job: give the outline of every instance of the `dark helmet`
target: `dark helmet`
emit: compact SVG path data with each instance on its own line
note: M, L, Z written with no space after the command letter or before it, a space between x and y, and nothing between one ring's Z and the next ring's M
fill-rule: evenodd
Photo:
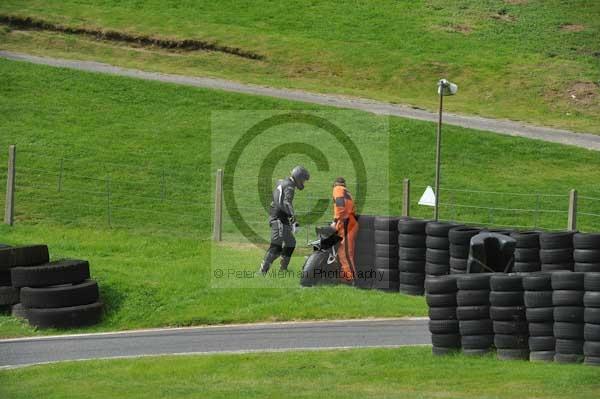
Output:
M299 190L303 190L304 186L304 182L309 180L310 178L310 173L302 166L296 166L291 172L291 176Z

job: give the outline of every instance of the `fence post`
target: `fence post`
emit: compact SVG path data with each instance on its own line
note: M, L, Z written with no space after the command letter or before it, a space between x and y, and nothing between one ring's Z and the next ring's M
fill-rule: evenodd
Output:
M575 231L577 227L577 190L573 189L570 191L569 198L568 223L568 230Z
M223 193L223 169L218 169L216 174L215 195L214 215L213 236L213 241L222 241L222 215Z
M406 178L403 181L403 187L402 208L402 216L406 217L410 216L410 179Z
M5 208L4 223L11 226L14 224L14 209L15 187L15 176L16 168L15 170L16 154L16 145L10 145L9 148L8 162L7 177L7 184L6 195Z

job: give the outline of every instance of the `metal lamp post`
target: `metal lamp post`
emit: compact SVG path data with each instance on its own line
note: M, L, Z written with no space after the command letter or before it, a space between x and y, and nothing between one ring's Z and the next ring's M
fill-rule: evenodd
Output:
M435 195L434 220L437 221L439 217L439 196L440 176L441 154L442 117L443 103L443 97L456 94L458 88L456 84L450 82L445 79L438 80L439 108L439 114L437 131L436 142L436 156L435 187L434 191Z

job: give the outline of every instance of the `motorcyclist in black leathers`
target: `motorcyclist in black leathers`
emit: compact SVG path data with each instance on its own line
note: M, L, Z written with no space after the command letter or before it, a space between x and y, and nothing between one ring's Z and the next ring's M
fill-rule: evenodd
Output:
M278 181L273 192L273 199L271 204L269 222L271 229L271 242L260 267L260 272L264 274L268 272L273 262L281 255L280 270L287 270L291 257L296 245L296 241L294 235L294 228L299 226L296 220L296 215L293 206L293 201L296 187L300 190L304 190L304 183L310 179L310 174L303 166L296 166L291 172L291 176Z

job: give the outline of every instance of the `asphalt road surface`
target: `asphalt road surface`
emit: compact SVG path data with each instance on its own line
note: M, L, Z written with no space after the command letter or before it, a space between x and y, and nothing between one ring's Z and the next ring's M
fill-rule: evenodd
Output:
M160 355L228 353L263 351L312 350L322 349L376 347L393 347L411 345L431 344L426 319L416 318L414 319L388 319L256 324L228 326L196 327L125 332L25 338L0 340L0 368L10 368L36 364L75 360L133 357Z
M148 72L132 69L128 69L97 62L59 59L4 51L0 51L0 57L13 60L99 73L103 73L156 81L256 95L264 96L350 109L356 109L377 114L390 115L412 119L436 122L438 117L436 113L404 105L399 105L359 98L353 98L334 95L320 94L297 90L272 88L240 83L221 79L196 77ZM564 144L595 150L600 150L600 135L580 133L559 129L535 126L518 122L444 113L444 123L507 135L523 137Z

